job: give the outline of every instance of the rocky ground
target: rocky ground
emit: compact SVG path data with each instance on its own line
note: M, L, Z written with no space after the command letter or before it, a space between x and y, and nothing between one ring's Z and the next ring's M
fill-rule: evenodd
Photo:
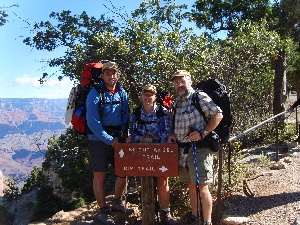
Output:
M300 152L299 145L285 154L280 154L279 157L280 158L279 162L271 166L255 167L258 173L245 181L246 186L243 193L237 193L231 197L223 201L225 208L225 214L222 218L231 217L239 217L240 220L236 218L230 220L244 221L236 224L263 225L273 225L277 224L284 225L295 225L300 224ZM251 154L243 160L251 167L251 162L257 160L258 158ZM273 152L269 157L276 157ZM223 224L233 224L235 223L226 223L226 218Z

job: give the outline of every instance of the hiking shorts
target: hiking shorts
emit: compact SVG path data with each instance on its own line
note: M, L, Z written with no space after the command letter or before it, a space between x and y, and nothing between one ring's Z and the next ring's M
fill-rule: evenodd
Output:
M199 183L200 184L212 183L213 181L213 152L208 148L197 148L196 150L198 171ZM183 168L179 168L179 177L180 181L184 182L188 182L190 181L194 184L196 184L196 174L194 164L193 152L190 150L186 160L187 160L187 166Z
M89 147L88 151L89 155L89 160L88 169L94 172L107 172L108 170L108 164L110 164L114 167L114 149L110 146L100 141L95 141L89 140L88 145Z

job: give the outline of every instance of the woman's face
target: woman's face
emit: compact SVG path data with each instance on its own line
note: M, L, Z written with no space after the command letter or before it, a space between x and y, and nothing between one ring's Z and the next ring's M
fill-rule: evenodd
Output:
M149 91L144 91L146 92L143 92L141 97L142 103L145 106L153 106L155 102L156 98L155 94L153 92Z

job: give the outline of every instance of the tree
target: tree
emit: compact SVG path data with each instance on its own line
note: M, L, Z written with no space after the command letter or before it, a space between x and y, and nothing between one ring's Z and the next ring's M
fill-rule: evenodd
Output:
M4 6L0 7L0 27L2 26L7 22L6 17L8 17L8 15L5 10L2 9L14 7L18 7L18 4L15 4L7 7Z
M26 179L25 178L25 183L21 191L22 194L27 193L28 193L33 190L41 187L44 180L44 178L42 174L42 170L36 167L35 166L31 172L30 176Z
M291 36L288 31L299 30L299 17L295 16L299 14L299 2L295 1L285 0L280 3L270 4L270 1L266 0L262 1L261 0L239 1L232 0L222 1L211 1L198 0L194 3L196 8L192 13L193 18L198 26L204 26L214 32L217 32L223 30L230 31L230 34L236 30L236 23L249 19L254 22L264 18L268 21L270 30L275 30L280 34L283 42L287 40L287 38ZM280 49L278 48L277 56L274 61L275 76L274 77L274 85L273 111L274 115L279 113L284 109L282 104L283 100L282 96L283 90L283 81L286 71L286 50L282 44ZM295 24L297 28L293 30Z
M227 31L232 32L236 30L237 24L243 21L250 20L254 22L259 22L262 18L266 18L268 22L272 12L269 0L248 0L244 1L232 0L195 0L195 9L191 12L192 18L196 23L198 27L204 27L211 30L215 33L223 30Z

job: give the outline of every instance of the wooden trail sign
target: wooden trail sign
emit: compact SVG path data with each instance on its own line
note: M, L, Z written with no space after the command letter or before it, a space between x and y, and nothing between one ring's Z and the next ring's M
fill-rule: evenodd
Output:
M178 146L175 144L167 144L145 143L117 143L114 149L115 169L115 173L119 176L154 176L152 177L162 176L173 177L178 176Z

